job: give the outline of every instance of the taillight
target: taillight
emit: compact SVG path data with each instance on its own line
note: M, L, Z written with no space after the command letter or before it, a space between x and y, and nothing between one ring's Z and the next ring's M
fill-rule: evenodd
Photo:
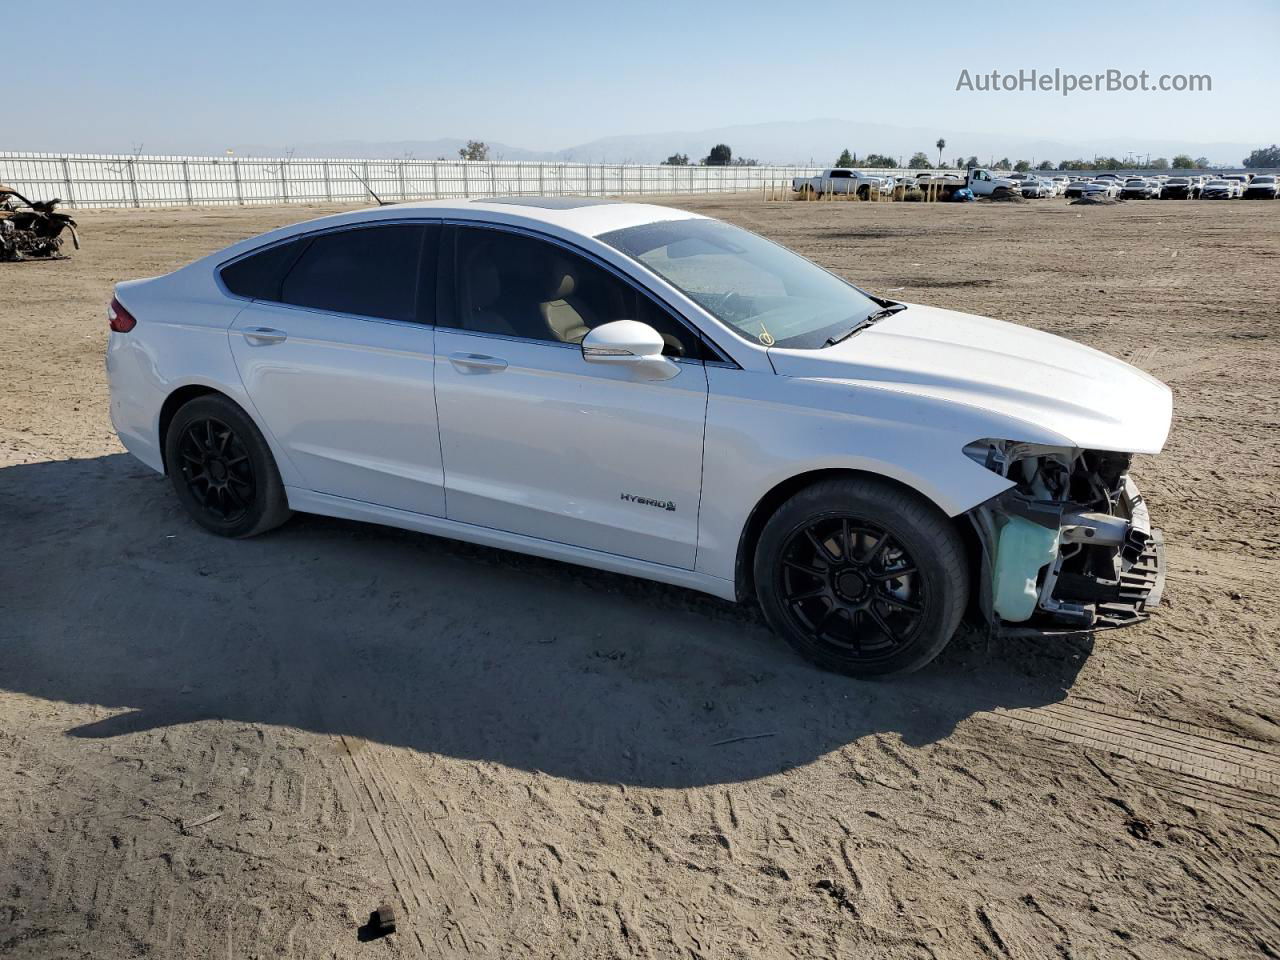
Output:
M135 327L137 321L120 303L117 298L113 298L109 305L107 313L111 330L120 333L127 333Z

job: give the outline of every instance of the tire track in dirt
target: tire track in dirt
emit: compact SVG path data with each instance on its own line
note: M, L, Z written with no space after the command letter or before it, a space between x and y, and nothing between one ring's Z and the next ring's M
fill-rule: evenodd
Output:
M334 738L353 794L406 915L398 925L401 930L412 930L418 948L424 955L437 956L445 952L436 931L444 930L450 948L455 948L449 932L455 932L465 954L487 954L486 940L498 937L488 918L490 904L483 900L439 829L429 824L422 830L414 821L427 819L427 804L419 797L407 797L400 785L411 781L419 791L427 788L421 777L397 771L400 763L397 750L343 735ZM425 929L431 942L430 950L422 935Z
M1165 787L1196 805L1210 804L1225 811L1280 820L1280 753L1270 745L1207 728L1161 718L1063 703L1043 707L1002 709L977 715L1037 737L1104 751L1161 771L1157 776L1142 772L1142 785ZM1135 782L1133 777L1122 774L1121 778Z
M426 819L426 806L420 798L408 797L401 788L403 784L417 782L423 790L427 789L425 778L401 771L403 752L391 748L380 747L364 751L370 761L369 768L393 803L397 831L404 841L406 830L410 856L427 871L433 892L450 922L455 926L469 951L476 936L467 932L481 926L493 938L494 932L486 911L486 906L439 829L432 825L425 838L414 823L416 819ZM467 897L440 898L441 889L457 891L464 888ZM447 882L450 872L453 876L453 883ZM420 882L423 875L417 872Z
M341 734L333 738L339 753L339 762L346 777L354 807L364 819L399 900L400 911L419 918L425 915L424 903L419 894L419 888L411 880L411 870L400 856L399 847L392 839L387 830L386 802L375 795L376 786L362 769L356 758L357 753L367 748L364 742ZM427 949L418 930L413 929L414 941L422 955L427 955ZM437 943L435 953L440 953Z

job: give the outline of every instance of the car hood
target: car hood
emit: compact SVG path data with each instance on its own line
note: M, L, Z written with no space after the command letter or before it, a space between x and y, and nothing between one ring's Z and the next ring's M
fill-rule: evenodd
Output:
M1053 434L1080 448L1152 454L1163 448L1171 420L1172 398L1168 386L1121 360L1069 340L1012 323L927 306L909 305L908 309L881 320L837 344L817 350L770 348L769 355L778 375L841 381L858 386L908 394L964 405L1023 422ZM999 439L1026 440L1035 438L1008 436Z

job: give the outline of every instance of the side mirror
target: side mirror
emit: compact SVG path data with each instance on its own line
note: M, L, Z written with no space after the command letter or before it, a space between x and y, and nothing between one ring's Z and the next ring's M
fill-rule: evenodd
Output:
M629 366L645 379L669 379L679 372L678 365L662 355L665 343L661 335L650 325L632 320L618 320L598 326L590 331L580 343L584 360L594 363Z

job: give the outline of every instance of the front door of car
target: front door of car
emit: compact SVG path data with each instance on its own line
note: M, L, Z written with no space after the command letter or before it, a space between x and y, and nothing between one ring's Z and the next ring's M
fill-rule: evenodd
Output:
M701 340L645 294L611 270L548 239L523 233L477 226L458 226L445 232L442 276L445 283L436 338L436 392L449 519L690 570L696 553L707 387ZM641 320L655 327L667 343L670 378L653 380L639 370L584 360L580 340L596 325L620 319Z
M282 451L301 475L307 488L325 494L436 516L444 516L443 480L433 392L433 325L435 259L441 224L403 223L344 229L294 241L301 246L286 255L282 275L238 315L229 333L232 352L250 399Z

